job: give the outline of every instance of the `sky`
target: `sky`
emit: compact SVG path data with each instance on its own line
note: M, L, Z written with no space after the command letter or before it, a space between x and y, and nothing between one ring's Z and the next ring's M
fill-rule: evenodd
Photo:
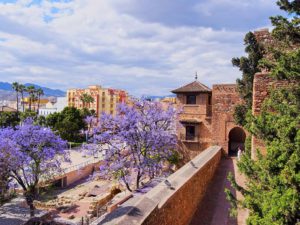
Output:
M219 83L233 83L241 74L239 70L231 66L231 58L244 55L243 37L247 32L271 26L268 16L280 14L274 0L117 0L0 0L0 81L10 82L33 83L52 88L66 90L70 88L81 88L94 84L98 84L102 86L125 89L132 95L138 96L147 95L169 95L170 91L194 80L196 70L199 81L209 86Z

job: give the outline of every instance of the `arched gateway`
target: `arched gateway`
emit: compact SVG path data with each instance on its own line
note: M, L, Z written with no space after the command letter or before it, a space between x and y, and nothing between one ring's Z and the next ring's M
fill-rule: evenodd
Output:
M245 132L242 128L238 127L234 127L234 128L230 130L228 140L228 152L230 156L234 156L237 155L238 148L244 149L245 141L246 137L246 133Z

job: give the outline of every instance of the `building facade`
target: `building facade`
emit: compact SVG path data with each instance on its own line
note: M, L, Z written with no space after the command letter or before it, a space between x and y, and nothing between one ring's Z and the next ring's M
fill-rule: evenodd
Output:
M90 110L94 110L98 117L103 113L114 115L116 114L117 105L120 103L128 103L128 94L126 91L122 90L108 88L104 88L98 85L93 85L85 89L69 89L67 93L68 106L77 108L81 109L85 107ZM91 96L94 100L92 103L84 104L81 98L83 94L87 94Z
M7 106L0 106L0 113L3 112L16 112L18 111L14 108Z
M61 112L64 108L68 106L68 102L67 97L59 97L51 99L50 100L45 106L45 107L39 109L39 110L38 114L41 115L46 116L50 114L52 114L56 112Z
M212 89L199 82L196 76L196 80L190 83L172 91L177 95L177 106L180 112L179 116L178 143L181 150L187 156L186 159L188 160L194 157L202 151L212 145L217 145L222 146L225 155L236 155L239 148L243 149L247 133L243 128L235 124L233 115L235 106L243 103L243 102L238 93L236 84L223 84L213 85Z
M195 156L202 150L206 149L210 145L211 141L211 104L212 92L210 88L201 83L197 80L172 91L172 93L177 94L177 106L180 112L179 119L180 125L178 129L178 134L179 142L180 146L184 152L188 151L191 158Z
M19 106L19 107L21 111L22 105L23 103L24 105L24 110L29 109L30 106L31 108L31 110L36 111L40 108L44 108L49 101L49 99L47 98L40 99L38 102L38 100L34 101L31 101L29 97L26 97L20 100L21 104L20 102L21 106Z

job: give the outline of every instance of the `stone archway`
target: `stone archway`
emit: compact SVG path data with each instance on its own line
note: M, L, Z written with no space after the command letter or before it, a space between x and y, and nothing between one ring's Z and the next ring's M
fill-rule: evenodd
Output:
M244 149L245 140L246 138L246 134L244 130L242 128L238 127L234 127L234 128L230 130L229 134L228 149L228 155L231 156L236 156L237 154L238 148Z

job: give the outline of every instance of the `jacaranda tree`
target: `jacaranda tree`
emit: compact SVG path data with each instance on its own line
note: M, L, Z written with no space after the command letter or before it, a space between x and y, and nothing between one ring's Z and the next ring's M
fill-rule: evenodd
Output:
M5 133L0 132L0 202L5 201L7 194L9 190L10 177L9 175L11 167L10 167L13 163L12 164L13 159L14 161L13 152L15 148L15 143L8 139L6 137L11 135L13 131L12 129L6 129Z
M156 102L151 102L144 100L136 100L131 106L124 104L119 104L116 116L104 114L100 119L100 125L95 129L93 139L94 145L91 145L90 150L93 154L96 146L106 146L102 150L104 157L104 163L100 168L102 175L111 178L116 178L126 185L126 188L131 191L135 188L139 189L141 182L145 179L150 179L162 174L164 164L174 154L177 142L176 133L176 110L171 106L164 110L161 104Z
M18 126L14 129L6 128L0 130L0 161L8 173L10 177L14 179L24 191L24 195L30 208L30 215L34 217L34 208L33 201L36 199L38 186L41 181L45 181L52 177L57 172L60 170L61 161L68 161L69 159L67 152L65 150L67 146L66 142L52 132L49 128L45 128L40 126L33 125L33 119L27 119L22 126Z

